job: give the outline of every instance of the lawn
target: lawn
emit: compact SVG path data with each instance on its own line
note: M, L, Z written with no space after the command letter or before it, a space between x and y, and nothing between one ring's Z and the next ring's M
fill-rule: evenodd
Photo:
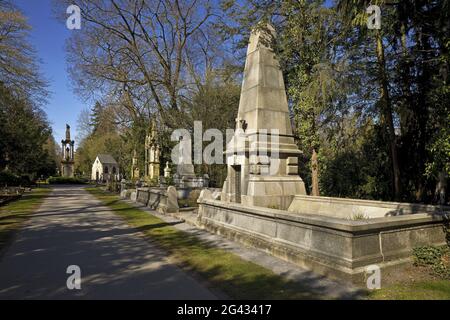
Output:
M121 201L117 196L104 192L96 188L86 189L105 204L115 213L121 217L130 225L141 231L148 239L155 243L166 252L176 263L200 276L208 282L212 287L217 288L228 296L235 299L326 299L327 297L314 295L310 290L303 288L297 283L293 283L263 267L242 259L238 256L221 249L216 248L204 241L192 235L177 229L166 222L146 212Z
M14 234L21 226L25 220L29 218L30 214L36 210L51 190L48 188L38 188L29 193L25 194L21 199L0 207L0 251L4 247Z
M450 280L430 280L428 281L422 281L415 283L400 284L394 285L374 291L370 295L370 299L381 300L450 300Z

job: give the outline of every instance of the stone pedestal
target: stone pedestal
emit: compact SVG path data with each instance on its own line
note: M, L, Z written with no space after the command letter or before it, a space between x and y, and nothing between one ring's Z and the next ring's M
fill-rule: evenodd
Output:
M61 176L73 178L74 176L74 162L70 161L62 161L61 164Z

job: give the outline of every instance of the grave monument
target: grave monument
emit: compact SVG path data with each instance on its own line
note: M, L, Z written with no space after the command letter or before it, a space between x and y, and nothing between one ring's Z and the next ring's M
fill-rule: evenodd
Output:
M292 201L294 195L306 194L304 183L298 174L298 157L301 153L294 141L289 113L282 72L271 45L276 33L272 26L268 25L263 28L255 29L251 34L247 52L239 109L236 121L236 133L232 139L227 145L226 154L228 170L222 193L222 200L249 205L286 209Z

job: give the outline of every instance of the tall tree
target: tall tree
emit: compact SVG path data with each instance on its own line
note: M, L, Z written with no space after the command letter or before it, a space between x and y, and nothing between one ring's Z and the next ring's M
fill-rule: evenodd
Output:
M377 61L377 79L379 86L379 98L378 107L381 120L385 126L389 144L392 165L394 193L395 199L399 200L401 196L401 191L400 168L398 154L398 150L392 103L389 88L389 79L385 54L384 34L387 30L386 26L387 20L383 19L383 29L368 30L367 25L367 18L366 9L372 2L364 0L342 0L338 2L338 8L342 13L343 21L347 24L353 25L361 31L363 36L372 36L375 43L375 54ZM375 1L374 5L382 5L385 1Z
M29 42L29 35L30 27L24 15L10 0L0 0L0 7L0 151L0 170L8 170L17 175L28 175L32 178L37 176L54 174L56 168L55 157L55 147L48 122L46 116L41 107L47 95L46 82L39 72L37 59L33 49Z
M0 0L0 82L14 94L23 98L27 98L38 103L44 101L47 95L46 87L47 83L40 74L34 49L30 44L28 39L31 28L22 12L10 0Z
M124 106L132 118L143 115L150 117L152 113L159 112L165 125L173 126L167 115L168 110L180 110L180 100L187 95L190 80L187 76L187 58L196 59L196 51L200 48L199 43L212 34L207 29L210 22L214 17L213 1L203 0L178 1L166 0L151 1L133 0L113 0L91 1L81 0L76 3L81 8L83 27L70 39L68 50L71 73L76 82L81 93L90 97L96 94L112 96ZM198 64L202 61L196 60L191 64ZM69 3L64 1L63 6Z

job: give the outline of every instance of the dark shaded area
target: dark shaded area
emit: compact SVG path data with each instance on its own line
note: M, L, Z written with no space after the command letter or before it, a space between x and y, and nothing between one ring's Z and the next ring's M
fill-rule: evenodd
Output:
M79 187L58 187L25 227L16 237L14 242L4 255L0 263L0 299L210 299L215 298L209 291L179 269L167 262L165 254L141 238L136 230L125 225L121 219L116 217L96 200ZM69 265L77 265L81 268L82 290L69 291L65 285L69 275L66 271Z

